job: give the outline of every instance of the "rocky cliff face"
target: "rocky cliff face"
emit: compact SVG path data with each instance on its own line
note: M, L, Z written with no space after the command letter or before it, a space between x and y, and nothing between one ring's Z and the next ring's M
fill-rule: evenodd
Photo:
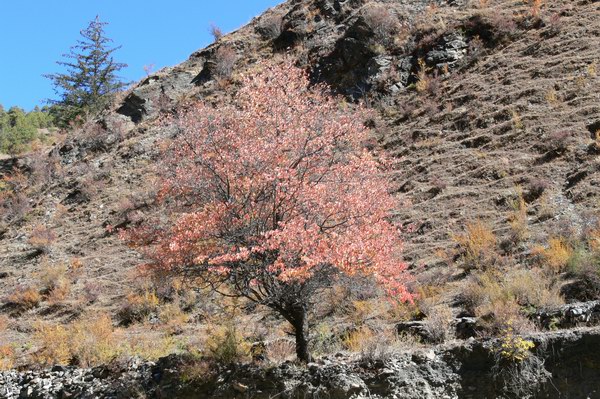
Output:
M597 377L600 369L600 328L584 328L563 332L540 334L528 338L536 343L535 361L526 361L521 364L498 364L494 354L499 344L496 340L482 341L470 340L464 343L423 349L384 358L359 361L349 359L342 355L325 358L303 367L289 362L272 368L249 365L208 370L191 381L186 373L186 359L173 355L153 363L134 360L119 366L76 369L69 367L57 367L47 372L0 372L0 397L9 399L24 398L129 398L136 397L159 398L258 398L319 398L326 397L334 399L357 398L455 399L532 398L594 398L600 396L600 381Z

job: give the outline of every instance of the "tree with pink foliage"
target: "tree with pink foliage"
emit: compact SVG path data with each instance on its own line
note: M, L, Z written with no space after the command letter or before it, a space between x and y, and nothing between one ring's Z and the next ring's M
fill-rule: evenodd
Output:
M133 244L145 244L145 253L151 260L149 268L184 275L210 285L215 291L244 298L272 309L288 321L294 329L297 355L301 361L310 361L307 314L317 291L330 286L339 274L372 276L392 298L401 301L412 300L405 286L407 278L406 266L399 258L401 246L400 227L390 221L391 212L397 204L390 192L384 157L369 150L370 132L364 125L369 113L362 108L347 105L340 99L329 95L324 85L311 86L307 75L287 61L282 64L262 64L258 74L244 77L232 104L217 108L199 103L175 118L179 133L164 158L166 169L160 199L171 212L171 224L162 228L148 225L126 233Z

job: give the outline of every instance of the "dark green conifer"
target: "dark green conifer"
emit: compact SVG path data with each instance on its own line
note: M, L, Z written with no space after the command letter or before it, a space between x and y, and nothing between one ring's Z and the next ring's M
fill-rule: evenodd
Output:
M108 104L113 94L123 89L127 84L117 76L117 72L126 67L126 64L116 62L113 57L113 53L121 47L110 47L111 40L105 36L104 27L108 23L100 21L98 15L88 27L80 32L82 38L70 49L69 53L63 55L64 60L56 63L66 68L66 72L44 75L53 81L56 93L61 99L49 101L55 105L52 109L60 126L67 126L71 121L83 120L97 113Z

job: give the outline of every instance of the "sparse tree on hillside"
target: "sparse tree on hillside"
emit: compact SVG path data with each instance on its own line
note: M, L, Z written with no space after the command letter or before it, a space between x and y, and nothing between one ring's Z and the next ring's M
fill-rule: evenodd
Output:
M396 204L389 192L390 186L384 172L385 161L365 148L370 134L363 124L368 114L365 110L352 111L336 98L328 96L324 86L309 87L308 77L289 62L282 66L263 65L263 71L256 76L243 78L243 84L232 105L214 107L201 104L180 115L175 122L181 131L165 158L164 184L160 197L171 214L174 224L161 225L157 220L123 234L132 245L143 247L151 262L146 266L152 270L186 276L196 283L204 284L225 295L241 297L270 308L288 321L295 332L297 357L303 361L310 361L308 313L318 291L327 288L341 274L371 276L381 284L393 298L403 301L412 299L404 284L407 279L406 266L399 258L400 243L399 227L390 222L389 216Z
M98 112L110 101L110 96L124 88L127 84L117 76L117 72L126 67L126 64L115 62L112 54L121 47L109 47L112 40L105 36L104 27L108 23L100 21L98 16L80 33L82 37L70 50L68 54L62 54L65 60L56 62L65 68L67 72L44 75L54 83L56 93L60 96L60 100L50 100L55 106L52 111L56 113L59 124L64 126L78 118L85 118Z

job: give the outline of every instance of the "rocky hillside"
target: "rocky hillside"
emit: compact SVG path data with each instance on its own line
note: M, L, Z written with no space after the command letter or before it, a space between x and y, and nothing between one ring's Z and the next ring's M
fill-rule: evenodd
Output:
M503 278L516 270L526 274L555 262L553 242L568 255L545 280L544 300L516 303L520 313L530 310L567 301L598 299L600 278L584 266L566 269L581 248L593 253L600 209L600 2L592 0L521 1L487 0L290 0L264 13L249 24L190 56L186 62L150 75L117 100L114 106L48 151L14 160L0 160L0 176L5 178L0 191L11 193L0 209L0 348L11 346L17 364L26 365L39 348L34 339L40 322L63 326L93 314L106 313L132 337L161 335L159 311L151 311L143 324L123 317L123 308L132 304L133 292L149 292L136 271L141 255L130 249L111 231L136 224L153 212L160 148L174 132L160 120L197 100L218 104L234 95L240 74L251 74L259 60L289 57L350 102L361 101L378 111L373 130L380 146L396 159L393 175L399 202L396 218L415 227L406 240L405 255L416 277L415 291L423 287L417 320L443 305L451 310L450 318L466 316L481 319L491 332L486 316L501 320L501 313L485 310L485 303L474 304L462 294L486 279L491 264L499 281L494 287L509 285ZM204 329L206 306L196 304L177 335L194 336ZM471 260L465 240L472 239L474 225L490 244ZM244 316L257 325L266 320L259 311ZM470 397L447 384L443 394ZM359 392L376 389L361 379Z

